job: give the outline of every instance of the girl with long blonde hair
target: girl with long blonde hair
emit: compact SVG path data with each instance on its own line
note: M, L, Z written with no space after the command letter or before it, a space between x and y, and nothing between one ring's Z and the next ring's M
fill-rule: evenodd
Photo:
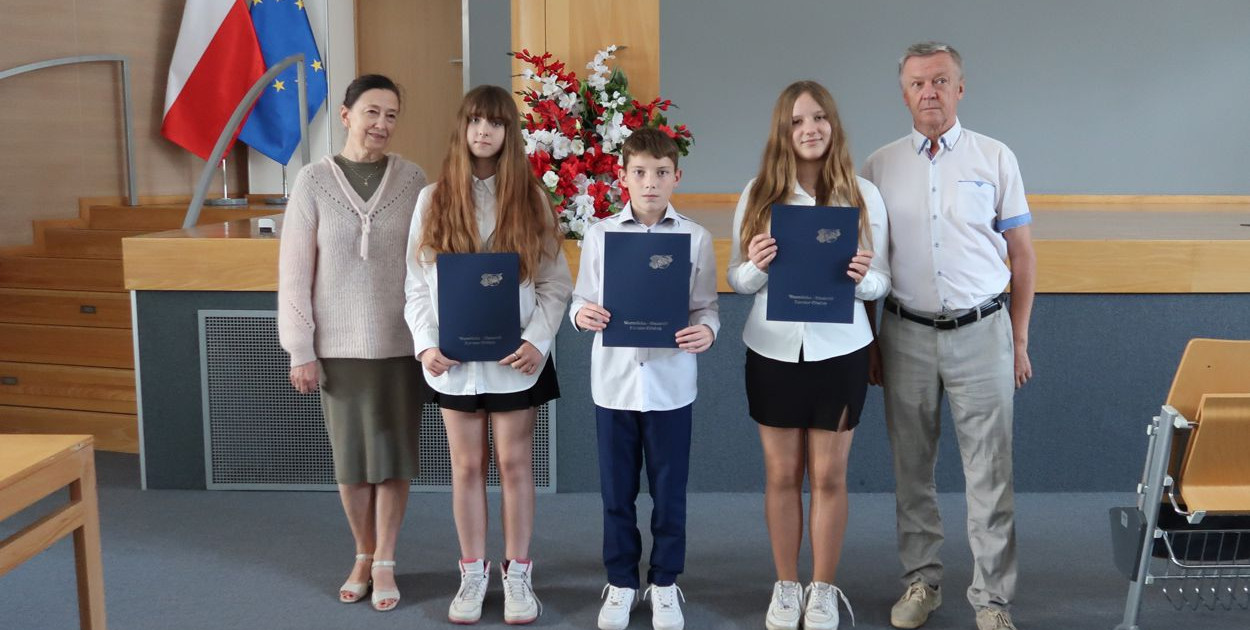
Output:
M807 630L832 630L839 626L838 598L849 605L835 581L847 519L846 469L852 438L864 402L868 378L868 348L873 336L863 302L887 295L891 281L886 263L887 223L883 200L873 184L855 175L847 142L832 95L818 83L802 80L785 88L777 99L758 174L744 189L735 212L732 254L727 281L736 292L756 296L743 333L747 350L745 376L750 416L758 423L766 471L765 510L777 578L765 621L770 630L795 630L801 622ZM769 233L772 204L858 207L861 242L846 272L856 283L853 322L848 324L769 321L766 316L769 267L779 248ZM800 584L797 567L803 532L802 490L805 473L810 484L811 504L808 517L813 558L813 576L805 591Z
M510 93L498 86L482 86L470 91L463 100L439 181L420 192L409 233L405 314L414 337L414 348L442 410L452 465L453 509L460 546L461 585L449 608L449 621L474 624L479 618L489 581L490 564L486 559L487 504L485 495L489 428L492 435L503 495L502 508L505 554L501 567L504 590L504 619L509 624L530 623L541 611L532 589L529 547L533 526L534 498L531 445L538 406L560 396L550 352L572 286L553 212L524 155L518 112ZM516 252L520 259L521 346L499 362L458 362L443 355L438 346L437 276L435 262L441 253Z

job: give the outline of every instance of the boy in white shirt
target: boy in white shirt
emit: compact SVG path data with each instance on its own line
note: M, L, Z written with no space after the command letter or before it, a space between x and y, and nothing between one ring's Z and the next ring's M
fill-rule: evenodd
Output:
M601 488L604 511L604 563L609 577L597 626L603 630L622 630L628 626L630 612L639 604L641 536L636 523L636 502L644 460L654 506L651 522L653 541L647 589L642 598L650 598L654 630L681 630L685 625L678 599L685 599L674 582L684 568L686 504L693 403L696 396L697 355L712 346L719 328L714 256L710 232L674 210L669 200L680 179L677 144L658 129L645 128L635 131L622 146L623 166L618 176L630 194L630 201L620 213L592 225L584 237L580 267L569 313L578 330L603 331L612 316L602 305L604 235L608 232L649 232L690 234L689 325L676 333L676 348L603 347L602 334L596 334L591 356L592 394L596 412Z

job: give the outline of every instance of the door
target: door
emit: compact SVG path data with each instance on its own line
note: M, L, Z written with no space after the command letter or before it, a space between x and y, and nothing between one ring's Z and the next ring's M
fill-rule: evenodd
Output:
M464 89L462 71L462 0L356 0L357 74L382 73L400 85L402 92L401 114L389 150L419 164L432 182L437 179L448 145L449 135Z

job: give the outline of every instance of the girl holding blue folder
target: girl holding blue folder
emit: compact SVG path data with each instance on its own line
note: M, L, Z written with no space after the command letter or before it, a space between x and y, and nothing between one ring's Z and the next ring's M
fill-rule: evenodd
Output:
M489 580L490 563L486 561L487 502L486 481L489 418L502 489L505 554L501 568L504 590L504 618L509 625L533 622L541 611L532 589L529 545L533 528L534 498L531 445L538 406L560 396L550 351L573 286L553 212L526 159L516 105L506 89L484 85L469 92L463 100L439 181L420 191L409 232L405 314L414 339L414 349L441 406L451 459L454 515L461 551L461 585L449 608L449 620L456 623L478 622ZM439 322L436 259L441 253L516 252L520 261L521 346L498 362L478 361L458 362L445 356L438 346Z
M736 207L728 282L736 292L756 296L742 336L748 347L745 378L750 415L758 423L766 470L765 510L777 579L765 620L768 630L795 630L801 624L808 630L833 630L839 626L838 597L850 608L844 594L834 585L847 519L846 469L853 434L864 402L868 377L868 346L873 337L862 301L885 297L891 284L885 256L888 239L885 206L874 184L856 176L834 99L821 84L802 80L785 88L777 100L758 175L746 187ZM770 321L766 318L769 265L777 254L777 243L769 234L772 205L849 206L859 208L860 245L846 272L856 283L853 322L848 324ZM814 576L805 590L799 582L797 565L803 530L802 490L805 472L811 487L810 522Z

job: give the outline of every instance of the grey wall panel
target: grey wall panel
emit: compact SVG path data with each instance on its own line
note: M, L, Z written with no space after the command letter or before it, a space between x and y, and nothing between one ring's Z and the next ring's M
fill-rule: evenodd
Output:
M511 0L472 0L468 5L470 53L470 85L466 86L466 90L480 85L489 84L510 88L511 60L507 53L511 50Z
M691 127L698 143L684 165L683 192L738 192L756 171L772 105L781 88L795 79L814 78L830 88L839 104L858 165L874 149L909 132L911 122L898 88L896 63L904 47L916 41L939 38L963 52L968 80L959 115L967 127L1005 141L1017 154L1030 193L1249 194L1242 154L1250 139L1242 104L1250 101L1250 84L1236 68L1238 61L1250 58L1250 4L1239 0L1213 0L1195 4L1161 0L1076 0L1028 1L950 0L942 2L790 0L772 3L672 0L661 3L661 92L680 106L670 118Z
M1162 403L1185 343L1192 337L1250 338L1250 295L1059 295L1038 296L1029 345L1036 378L1017 394L1015 434L1016 478L1020 491L1128 491L1136 484L1143 463L1146 423ZM147 475L151 488L204 488L204 474L196 313L199 308L272 310L276 307L273 293L141 292L137 298ZM690 491L761 491L762 463L755 424L748 418L742 384L744 348L740 335L751 298L721 294L722 335L713 348L700 358L699 397L696 403ZM590 335L573 331L566 323L555 344L562 396L557 405L557 487L560 492L598 491L594 418L589 386ZM887 492L893 489L892 467L879 389L872 389L852 448L848 482L852 491ZM961 490L962 474L949 422L945 417L937 474L940 491Z
M136 298L140 371L142 394L144 456L147 487L155 489L203 489L205 485L204 455L198 310L202 308L241 310L276 310L276 293L161 291L139 291Z
M1146 442L1143 428L1162 404L1184 346L1193 337L1250 338L1250 295L1042 295L1037 298L1030 338L1030 354L1036 377L1016 395L1015 458L1017 488L1021 491L1128 491L1135 485L1141 472ZM699 399L695 402L690 491L760 491L763 487L763 470L756 426L747 414L742 382L745 349L740 337L750 298L721 294L722 332L715 346L700 358ZM560 491L596 491L595 435L588 371L591 335L573 332L567 325L558 340L561 389L559 436ZM871 387L852 450L847 484L852 491L892 492L894 485L881 391ZM960 491L963 487L961 464L948 413L944 412L937 478L940 491Z

